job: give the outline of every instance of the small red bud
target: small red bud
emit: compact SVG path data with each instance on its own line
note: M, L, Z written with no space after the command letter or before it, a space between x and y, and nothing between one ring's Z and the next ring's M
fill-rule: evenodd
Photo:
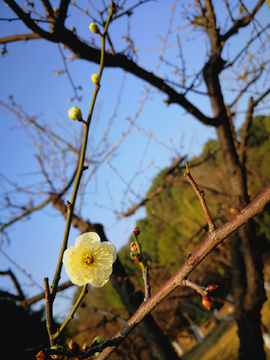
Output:
M40 360L44 360L45 359L45 355L44 355L43 351L40 351L36 356L37 359Z
M137 246L135 242L132 242L130 245L130 250L136 251L137 252L138 251Z
M86 351L89 347L88 348L87 343L84 343L82 347L82 351Z
M216 285L208 285L206 289L209 291L207 292L212 292L218 288L218 286Z
M140 230L139 227L135 227L133 230L133 232L135 235L139 235L140 234Z
M205 308L209 310L211 309L211 300L209 296L207 295L205 296L203 296L202 299L202 303Z
M130 253L130 255L131 259L135 262L139 262L141 261L141 257L139 253L137 251L133 251L133 249Z
M79 347L78 343L77 343L72 340L71 339L68 343L68 346L69 350L74 351L79 351Z
M80 355L79 355L74 359L77 360L82 360L82 356Z

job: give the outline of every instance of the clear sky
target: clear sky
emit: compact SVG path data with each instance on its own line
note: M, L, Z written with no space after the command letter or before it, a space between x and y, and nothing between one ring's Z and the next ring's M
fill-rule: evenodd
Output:
M142 199L151 185L151 181L161 169L171 164L172 159L179 155L197 156L208 138L217 138L214 129L202 125L178 106L165 104L166 97L153 87L137 118L137 113L145 96L148 85L135 77L118 69L105 69L103 75L89 140L89 156L97 158L97 148L102 152L103 146L97 147L112 121L108 137L110 147L116 146L129 125L128 119L136 118L136 122L113 156L99 166L94 177L88 180L81 213L85 219L103 224L108 238L119 249L127 242L137 219L146 215L141 208L134 216L119 220L113 211L122 211ZM21 105L28 114L38 115L40 123L44 120L52 129L69 141L74 141L74 136L79 136L82 126L68 119L67 112L72 105L79 105L86 118L94 88L91 78L92 73L98 72L98 66L82 60L66 61L69 71L76 86L81 86L82 102L68 100L75 95L66 74L56 76L55 72L65 69L57 44L51 44L43 40L33 40L25 42L14 42L7 45L8 54L0 58L1 85L0 90L0 100L9 103L8 94L12 95L16 103ZM55 210L49 206L8 228L10 242L2 238L2 248L9 257L30 275L42 288L44 276L52 280L64 231L65 222ZM117 52L128 45L123 37L128 35L129 27L139 64L149 71L155 71L171 15L174 1L148 2L135 10L128 27L127 16L114 23L108 28ZM33 185L42 180L38 163L35 157L38 151L23 127L19 125L16 117L1 106L0 138L0 173L19 186ZM164 58L181 67L179 48L175 46L178 30L181 37L187 72L190 76L202 68L205 58L205 38L198 31L187 38L183 35L190 29L179 30L185 24L181 15L189 3L185 0L177 4ZM65 26L75 27L77 33L88 41L95 37L88 29L91 19L71 5ZM10 22L0 20L0 37L30 32L1 1L0 6L1 18L15 19ZM37 295L41 290L0 252L0 270L11 268L20 281L27 296ZM212 116L211 107L206 97L193 94L188 98L207 115ZM173 78L174 67L162 63L157 72L159 76ZM228 104L234 95L227 91L235 76L232 72L227 75L224 91ZM243 120L241 113L247 106L246 98L238 106L239 115L236 119L236 127L240 126ZM14 292L10 279L0 277L0 286L9 291ZM260 20L265 24L270 17L266 4L260 13ZM2 198L10 188L8 182L2 177L0 190ZM242 44L237 39L226 52L232 56ZM70 303L57 302L56 313L60 314ZM215 1L222 22L224 2ZM69 240L69 245L73 244L79 231L72 229ZM24 204L22 198L17 198L13 192L9 198L18 205ZM9 216L1 202L1 223ZM76 1L81 7L90 9L87 1ZM126 196L127 185L132 179L131 189ZM68 281L67 276L63 272L62 281ZM100 40L97 35L95 41L99 46ZM120 104L114 111L120 95ZM63 49L65 56L72 55ZM173 81L181 81L177 75ZM53 1L53 6L57 6L58 1ZM101 1L92 1L97 6ZM36 10L41 10L37 1ZM250 7L254 1L247 1ZM84 180L90 175L84 173ZM60 160L59 169L63 166ZM73 290L69 290L70 297Z

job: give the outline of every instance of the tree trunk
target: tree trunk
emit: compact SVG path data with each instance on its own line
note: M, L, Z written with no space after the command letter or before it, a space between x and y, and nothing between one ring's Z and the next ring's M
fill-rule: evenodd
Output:
M266 298L265 294L262 269L262 263L259 251L259 247L256 242L254 222L250 221L247 225L238 230L237 235L232 238L231 243L232 268L233 288L235 304L235 319L237 323L240 342L239 355L239 360L250 360L265 359L261 329L261 319L260 312L262 305ZM240 210L248 204L249 200L247 192L247 187L244 169L244 164L241 166L235 145L233 134L233 130L230 124L222 94L219 81L219 74L222 68L223 60L215 53L204 67L204 78L208 88L214 114L220 125L217 128L217 133L219 138L228 180L231 188L232 204L235 209Z

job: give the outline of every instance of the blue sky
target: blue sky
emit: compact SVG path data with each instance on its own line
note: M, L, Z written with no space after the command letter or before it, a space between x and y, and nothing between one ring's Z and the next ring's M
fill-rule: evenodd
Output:
M176 105L167 106L164 102L167 98L152 87L149 96L135 122L140 131L133 127L111 160L103 163L87 184L82 210L82 217L104 225L108 239L119 249L127 242L137 219L142 218L145 214L142 208L134 216L118 220L112 210L121 211L143 198L156 174L178 155L197 156L208 138L216 138L215 130L201 124ZM79 105L86 118L94 88L91 78L92 73L98 72L98 66L82 60L66 61L74 84L82 86L83 100L69 103L68 99L73 98L73 90L65 74L56 76L55 71L63 70L63 63L57 46L41 39L7 44L8 55L0 58L1 85L0 90L0 100L9 102L8 95L12 94L16 103L20 104L27 113L39 115L39 122L43 119L55 131L66 139L73 141L72 137L80 134L81 124L68 120L67 111L72 105ZM3 241L1 249L42 286L45 276L52 280L64 231L65 222L56 211L48 206L43 210L31 215L30 219L19 222L8 229L10 243ZM128 127L128 119L133 119L140 106L140 102L144 97L148 84L118 69L105 69L103 75L89 139L90 156L95 156L90 152L100 142L113 115L112 126L108 135L110 143L115 147ZM40 169L36 160L37 149L23 128L18 125L16 117L1 106L0 138L0 172L9 179L23 187L41 180L40 175L33 175ZM139 64L149 71L153 71L157 64L162 45L161 37L165 37L174 1L148 2L136 10L130 20L130 34L138 51ZM180 30L187 69L190 75L202 68L205 59L205 38L199 32L192 34L190 38L183 37L187 30ZM180 67L179 50L175 45L177 29L185 24L180 15L189 1L180 1L177 5L165 55L166 61L178 62ZM94 36L88 29L91 19L70 5L69 17L66 22L67 27L75 26L78 34L88 40ZM22 284L26 295L31 296L35 295L41 291L25 275L0 253L1 271L11 267ZM118 51L126 46L122 37L127 35L127 20L124 16L121 21L112 23L109 30L115 46ZM31 32L19 21L0 21L0 37ZM212 115L208 99L194 94L187 97L208 116ZM228 104L234 95L227 90L234 75L231 71L224 80L224 90ZM240 126L243 120L241 113L247 106L247 98L243 98L238 107L239 115L236 119L236 127ZM14 18L12 11L1 1L0 6L1 18ZM162 63L157 74L164 77L172 77L172 68ZM70 304L68 299L65 303L61 300L56 305L55 313L62 315ZM0 278L0 286L11 293L14 289L9 279ZM225 52L233 56L242 44L234 38L231 47ZM260 14L260 20L266 24L270 16L266 4ZM131 182L131 187L136 196L130 192L125 197L126 183L130 182L136 172L140 173ZM69 240L69 246L73 244L79 231L72 229ZM114 110L123 82L124 86L120 103L114 115ZM218 7L223 21L223 2L214 2ZM8 182L2 181L1 194L9 189ZM87 1L77 1L83 9L89 7ZM1 219L8 215L1 209ZM250 29L240 41L244 42L249 33ZM69 280L63 272L62 282ZM71 55L67 50L63 50L65 56ZM69 290L67 295L71 296L73 290ZM99 45L99 36L94 39ZM57 8L57 0L53 2ZM89 176L85 173L84 180ZM93 1L98 6L99 1ZM252 0L246 3L252 5ZM11 195L15 202L15 196Z

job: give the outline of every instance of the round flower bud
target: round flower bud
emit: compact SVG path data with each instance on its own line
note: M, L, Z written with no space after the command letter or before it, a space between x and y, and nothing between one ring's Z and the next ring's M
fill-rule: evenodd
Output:
M74 106L68 110L68 115L70 119L75 120L81 120L82 118L82 114L80 108L76 106Z
M207 295L205 296L203 296L202 299L202 304L206 309L210 310L211 308L211 300L209 296Z
M133 232L135 235L139 235L140 234L140 230L139 227L135 227L133 230Z
M97 74L93 74L91 77L92 82L95 84L99 84L100 80L100 76Z
M131 250L130 255L131 259L135 262L141 262L141 257L139 253L137 251Z
M72 351L79 351L79 347L78 343L77 343L72 340L71 339L68 343L68 348Z
M138 252L137 246L135 242L132 242L130 245L130 250Z
M208 285L206 289L209 291L207 292L212 292L218 288L218 286L216 285Z
M100 33L99 27L94 22L90 24L89 27L89 28L91 32L96 34Z
M85 351L89 348L86 342L85 342L82 347L82 351Z

